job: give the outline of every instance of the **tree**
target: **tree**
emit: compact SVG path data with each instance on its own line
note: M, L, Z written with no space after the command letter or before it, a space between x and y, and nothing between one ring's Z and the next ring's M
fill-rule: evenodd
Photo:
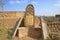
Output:
M4 10L4 0L0 0L0 5L2 9L3 12Z
M4 26L4 14L5 16L4 11L4 0L0 0L0 7L2 8L3 18L3 28Z

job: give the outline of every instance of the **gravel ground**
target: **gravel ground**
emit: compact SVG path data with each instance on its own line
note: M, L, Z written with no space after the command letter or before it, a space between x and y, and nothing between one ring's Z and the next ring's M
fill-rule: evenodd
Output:
M28 37L18 38L16 37L11 40L38 40L30 37Z

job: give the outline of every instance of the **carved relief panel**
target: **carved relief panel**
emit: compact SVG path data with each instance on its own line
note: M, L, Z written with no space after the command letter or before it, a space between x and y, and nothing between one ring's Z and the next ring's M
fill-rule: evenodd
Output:
M33 26L34 24L34 9L33 5L29 4L26 9L26 13L25 20L25 26Z

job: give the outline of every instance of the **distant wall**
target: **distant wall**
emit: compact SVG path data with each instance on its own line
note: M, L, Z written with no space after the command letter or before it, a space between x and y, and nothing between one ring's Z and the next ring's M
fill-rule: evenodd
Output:
M3 12L0 12L0 27L3 29L5 27L5 28L13 28L18 20L18 19L24 16L24 12L4 12L4 13ZM3 26L5 26L3 27Z
M25 14L24 10L23 12L19 12L19 11L17 12L16 11L12 11L11 12L10 11L9 12L8 11L3 13L3 12L0 12L0 27L3 28L5 27L5 28L13 28L18 20L19 18L23 17ZM35 27L40 27L41 26L41 20L38 17L35 17L35 19L34 19L35 23L33 22L33 15L28 15L28 17L27 18L25 18L25 20L24 20L26 26L30 24L32 25L34 23ZM3 26L5 26L3 27ZM28 18L28 19L27 18ZM32 22L33 22L33 23Z
M51 35L52 32L60 34L60 30L59 32L60 28L60 22L49 22L47 23L48 29L48 31Z

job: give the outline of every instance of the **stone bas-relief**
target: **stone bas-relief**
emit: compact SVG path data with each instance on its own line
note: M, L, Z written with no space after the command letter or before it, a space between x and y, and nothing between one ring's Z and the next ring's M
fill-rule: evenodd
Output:
M36 13L34 13L34 8L33 5L30 4L26 7L25 15L23 17L24 20L22 20L20 26L18 27L17 31L15 31L15 33L14 34L16 34L17 33L18 34L18 36L20 39L25 37L33 38L33 39L39 39L39 38L42 38L42 29L41 29L41 25L40 24L41 22L40 22L40 18L35 16L34 14ZM24 25L22 25L24 23ZM13 37L15 36L13 35ZM17 28L17 25L16 28ZM22 22L24 22L22 23ZM17 32L18 31L18 33ZM36 22L36 23L35 22ZM18 23L17 23L18 24ZM16 29L15 29L16 30Z
M23 40L24 39L25 40L25 39L28 39L29 40L29 39L32 40L32 39L37 40L41 38L41 39L46 39L47 36L49 37L50 36L50 37L55 39L56 38L57 39L57 37L60 37L59 35L60 35L60 27L59 26L60 26L60 22L49 22L44 20L44 18L43 18L44 21L41 20L41 16L39 17L39 16L36 16L34 15L35 14L34 6L32 4L29 4L26 8L25 11L7 11L3 13L3 12L0 12L0 26L4 25L5 26L5 28L11 29L12 28L14 29L13 33L12 33L13 35L12 35L14 39L15 37L18 37L20 40ZM2 27L2 30L4 27ZM5 15L3 15L5 13ZM58 36L56 36L57 34ZM4 18L4 21L3 18ZM11 22L13 22L11 23ZM43 24L45 24L43 25ZM46 25L44 26L44 25ZM45 30L43 31L43 30ZM45 35L45 34L47 34ZM0 28L1 29L1 28Z
M26 8L25 17L25 26L32 26L30 27L34 26L34 9L33 5L29 4Z

